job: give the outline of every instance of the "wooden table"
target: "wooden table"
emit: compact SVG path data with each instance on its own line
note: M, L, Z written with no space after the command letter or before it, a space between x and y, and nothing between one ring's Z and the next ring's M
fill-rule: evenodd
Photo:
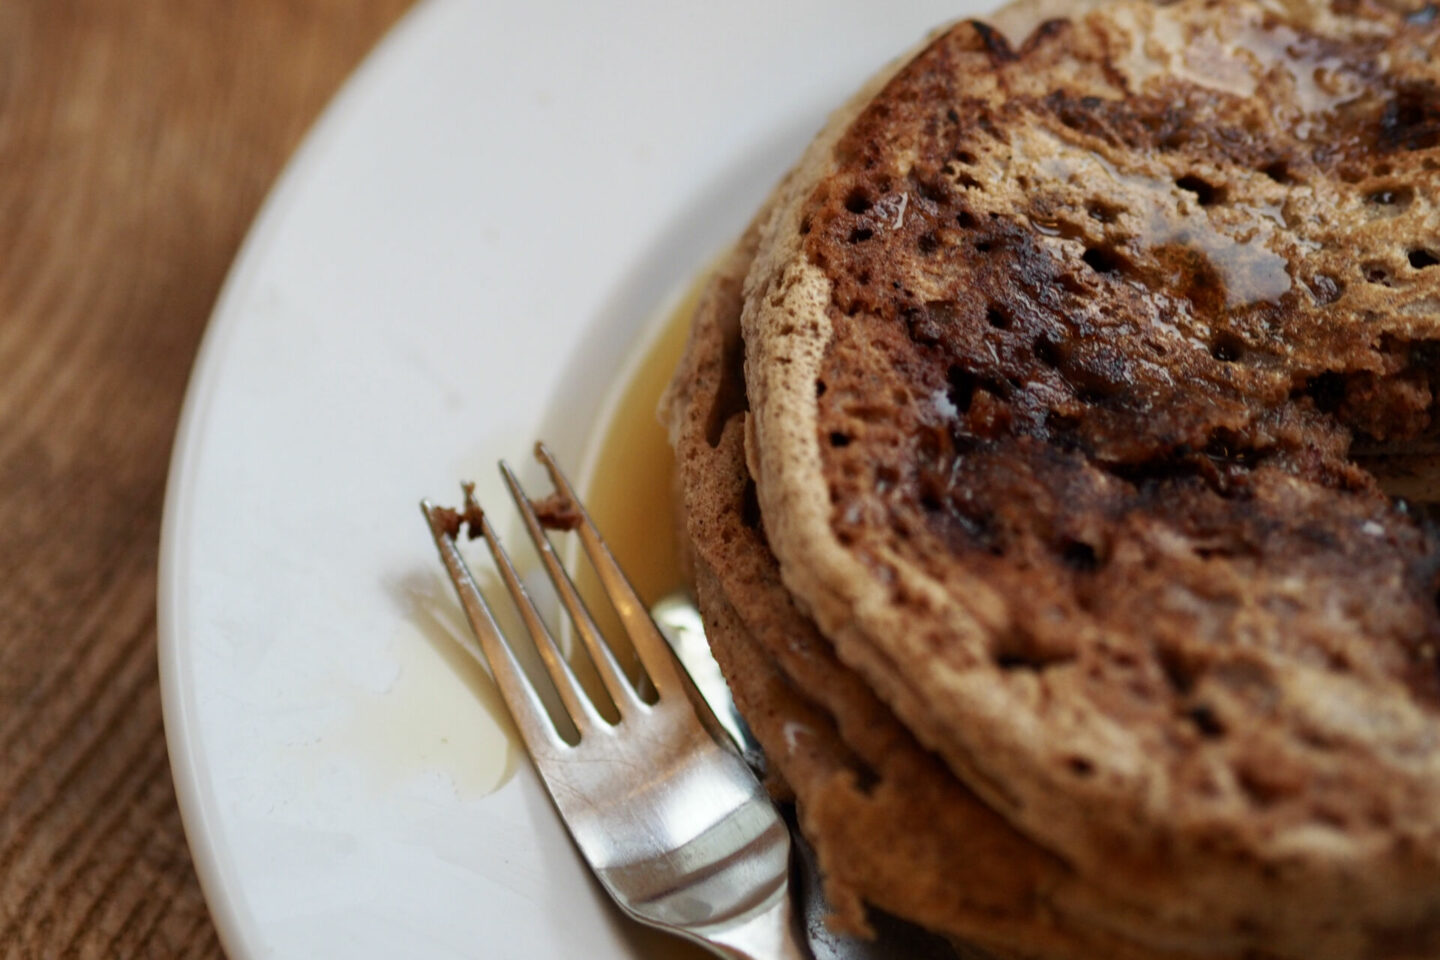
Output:
M177 814L162 730L155 653L155 592L159 523L173 432L197 342L232 257L270 184L314 117L348 73L412 0L0 0L0 958L218 957L222 954L197 884Z

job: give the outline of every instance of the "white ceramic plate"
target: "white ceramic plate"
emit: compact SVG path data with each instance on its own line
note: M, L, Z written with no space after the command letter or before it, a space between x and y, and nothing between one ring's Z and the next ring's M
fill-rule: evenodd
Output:
M455 648L460 631L415 503L421 495L452 496L457 477L479 478L482 497L501 502L492 464L501 456L524 461L533 438L547 436L566 463L577 464L603 398L645 320L733 235L833 107L884 61L939 21L978 9L979 3L733 0L725 3L430 0L415 10L360 70L308 139L258 220L220 300L194 373L174 454L161 548L160 651L167 735L187 837L224 945L233 958L393 957L620 958L645 954L646 942L614 914L578 860L530 769L511 746L484 673Z

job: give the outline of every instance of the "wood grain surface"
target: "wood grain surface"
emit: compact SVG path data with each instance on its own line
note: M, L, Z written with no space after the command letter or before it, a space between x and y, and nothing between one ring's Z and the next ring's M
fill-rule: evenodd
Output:
M155 596L158 535L167 466L176 421L195 349L226 270L267 189L321 106L411 0L0 0L0 958L219 957L222 953L201 896L179 822L163 738L155 658Z

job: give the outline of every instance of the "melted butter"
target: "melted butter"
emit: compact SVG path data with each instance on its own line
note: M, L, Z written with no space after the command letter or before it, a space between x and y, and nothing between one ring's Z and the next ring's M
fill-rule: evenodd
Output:
M1213 228L1205 216L1184 212L1178 214L1166 205L1158 203L1150 209L1147 233L1139 239L1142 246L1153 248L1169 245L1176 245L1200 252L1220 277L1225 287L1226 306L1233 309L1256 303L1277 301L1292 288L1288 261L1258 240L1239 241Z
M1328 116L1363 93L1363 84L1341 56L1320 56L1316 41L1285 25L1264 26L1247 18L1227 40L1230 55L1249 57L1258 85L1272 83L1277 76L1288 77L1294 103L1287 103L1283 97L1273 98L1282 122L1290 127L1300 139L1309 139L1316 126L1314 121Z
M1132 235L1126 244L1137 254L1155 254L1167 247L1181 247L1201 255L1223 284L1227 307L1233 309L1256 303L1277 301L1293 287L1287 259L1269 247L1285 223L1279 206L1234 206L1250 214L1242 237L1233 236L1218 227L1203 207L1171 180L1122 171L1100 154L1078 150L1050 134L1036 133L1038 143L1024 144L1017 140L1011 147L1018 163L1032 163L1047 176L1063 183L1093 183L1104 178L1114 185L1112 200L1123 204ZM1071 233L1052 224L1036 223L1037 230L1048 236L1074 240Z
M1282 118L1301 138L1308 138L1315 129L1314 120L1330 114L1363 94L1364 83L1342 57L1323 55L1315 39L1284 23L1265 22L1275 15L1304 26L1310 15L1301 5L1279 10L1240 9L1235 16L1197 27L1185 25L1163 9L1121 11L1116 20L1130 37L1129 46L1116 64L1131 80L1131 89L1138 91L1157 78L1171 78L1206 89L1243 98L1274 90L1277 79L1289 80L1291 103L1283 95L1272 98Z
M1247 66L1229 54L1214 32L1206 31L1192 36L1180 21L1161 10L1121 8L1114 13L1115 21L1130 37L1129 48L1116 64L1130 80L1130 89L1140 92L1155 79L1169 77L1204 88L1244 97L1253 95L1258 80Z

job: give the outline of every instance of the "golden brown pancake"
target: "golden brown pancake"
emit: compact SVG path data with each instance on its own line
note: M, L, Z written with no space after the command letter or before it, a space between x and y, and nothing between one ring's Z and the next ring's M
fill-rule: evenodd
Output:
M885 75L822 134L774 199L743 289L745 392L731 385L722 412L749 395L747 455L765 531L789 597L914 734L1024 840L1066 866L1093 902L1087 922L1168 950L1263 951L1282 957L1419 957L1440 954L1440 752L1436 536L1350 459L1351 443L1402 444L1430 435L1440 310L1435 194L1440 155L1435 12L1362 3L1181 3L1118 2L1020 34L964 22ZM722 414L703 431L717 444L728 420ZM726 594L743 623L755 604Z

